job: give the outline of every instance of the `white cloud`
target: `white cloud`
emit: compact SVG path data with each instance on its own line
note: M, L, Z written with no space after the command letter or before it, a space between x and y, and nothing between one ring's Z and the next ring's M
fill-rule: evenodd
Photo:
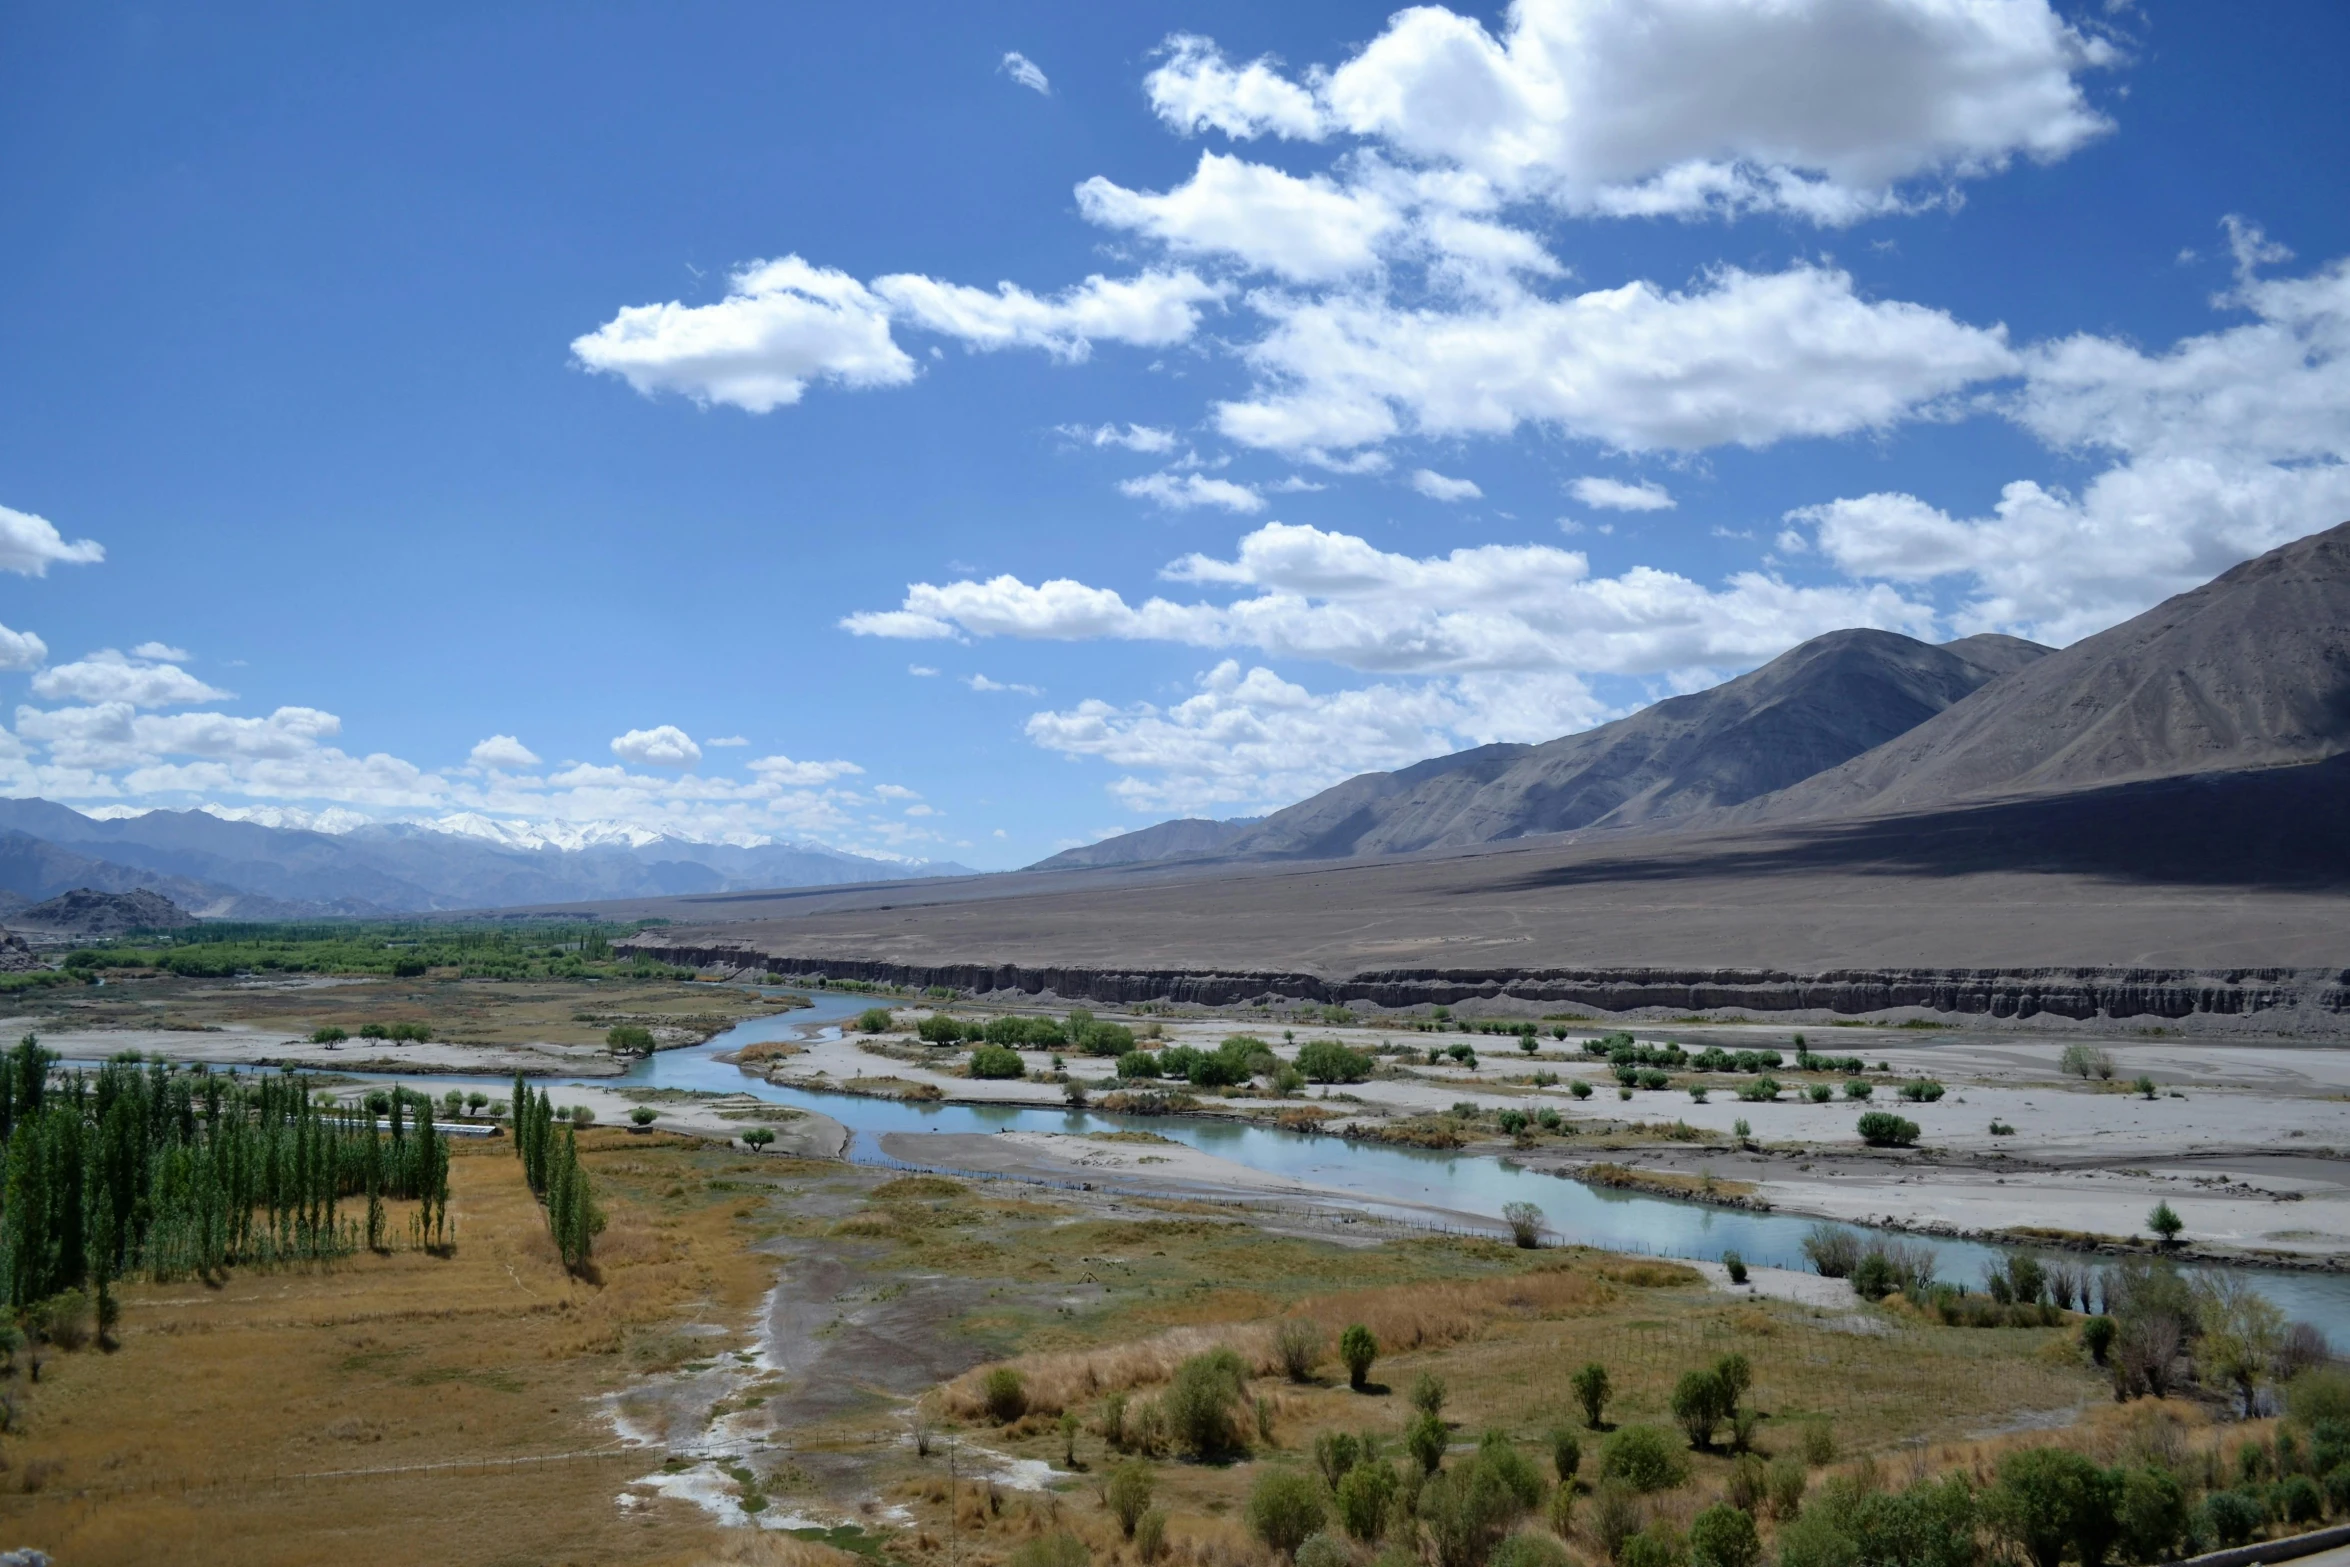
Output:
M2338 262L2303 277L2262 281L2250 268L2275 256L2257 231L2238 224L2232 235L2244 276L2219 303L2252 312L2247 324L2184 340L2160 354L2106 338L2080 335L2028 351L2024 388L2007 404L2012 418L2059 449L2111 453L2116 460L2076 494L2026 479L2008 483L1987 515L1960 518L1909 493L1883 491L1790 512L1784 547L1814 544L1839 568L1857 577L1906 582L1970 578L1974 591L1955 619L1963 630L2003 629L2061 643L2103 628L2254 555L2350 517L2350 262Z
M1186 510L1208 505L1243 514L1260 512L1266 503L1252 488L1235 482L1191 473L1162 472L1119 482L1118 489L1129 497L1148 500L1169 510Z
M885 783L874 787L872 792L877 798L890 801L903 801L918 800L922 798L918 792L901 785Z
M1097 448L1114 446L1142 453L1163 453L1173 450L1177 439L1171 431L1129 423L1122 428L1114 423L1090 428L1070 424L1056 427L1058 433L1087 443Z
M749 744L747 737L737 736L710 737L702 743L708 747L721 748L745 747Z
M511 734L496 734L476 743L469 755L470 764L478 768L493 768L505 771L513 771L538 765L542 759Z
M1306 453L1377 444L1406 431L1440 436L1507 435L1529 421L1628 451L1767 445L1791 437L1836 435L1891 426L1940 397L2018 368L2002 328L1978 329L1920 304L1863 300L1844 272L1799 265L1773 275L1723 268L1691 292L1665 292L1644 281L1553 300L1522 292L1456 310L1406 309L1363 295L1259 302L1275 318L1272 331L1245 350L1262 383L1251 398L1217 405L1217 423L1226 436L1251 446Z
M1050 96L1050 85L1046 74L1032 61L1018 51L1004 53L998 69L1008 75L1016 84L1034 91L1041 95Z
M1008 691L1033 696L1042 695L1041 688L1028 684L998 682L979 672L967 677L966 684L975 692L987 693Z
M698 763L702 755L700 747L681 730L671 725L661 725L648 729L633 729L613 739L609 749L623 761L645 766L688 768Z
M1077 187L1079 210L1095 224L1144 234L1182 255L1230 255L1251 266L1300 282L1332 281L1376 266L1379 242L1399 229L1403 216L1374 190L1341 187L1320 174L1303 179L1269 167L1210 152L1203 154L1190 180L1165 194L1134 192L1096 175Z
M747 764L750 771L769 782L806 786L828 783L843 777L862 774L863 768L851 762L838 759L816 762L799 762L780 755L755 760Z
M1449 503L1482 498L1483 493L1480 487L1471 480L1449 477L1422 467L1410 475L1409 483L1414 490L1427 498Z
M1497 680L1486 676L1315 693L1265 670L1226 660L1202 676L1196 694L1166 709L1147 702L1124 707L1089 700L1068 711L1036 713L1026 727L1032 742L1061 754L1097 758L1125 771L1110 790L1131 811L1191 812L1276 808L1359 772L1390 769L1462 747L1500 740L1541 740L1586 727L1604 715L1586 687L1572 675Z
M1630 512L1643 512L1672 509L1676 506L1675 500L1663 486L1652 481L1631 483L1600 476L1587 476L1576 479L1569 487L1570 492L1578 501L1589 507Z
M1198 328L1201 305L1221 297L1223 290L1188 271L1153 271L1122 280L1095 275L1049 300L1006 282L993 293L907 273L877 278L872 288L906 324L956 338L977 350L1022 347L1040 349L1068 363L1086 359L1095 341L1114 341L1161 348L1187 340Z
M611 321L572 342L572 353L585 368L620 375L641 394L676 391L704 403L726 403L757 414L798 402L811 381L828 379L853 388L901 385L914 379L915 364L891 339L888 303L841 270L816 267L793 255L743 266L731 276L728 296L714 305L693 306L671 303L623 308Z
M150 641L131 648L131 658L149 660L178 664L189 662L192 656L189 652L158 641Z
M935 816L939 814L935 807L927 804L915 804L904 808L902 814L909 818L925 818Z
M1134 606L1116 591L1061 578L1031 585L1011 576L910 586L899 610L848 616L841 624L855 634L897 637L1007 636L1036 640L1155 640L1208 648L1239 648L1380 672L1438 674L1512 670L1649 674L1696 665L1725 666L1758 661L1823 630L1866 625L1930 636L1933 613L1885 585L1800 587L1761 573L1739 573L1718 590L1649 566L1595 579L1583 554L1544 545L1488 545L1422 558L1382 551L1357 536L1271 522L1244 536L1233 559L1185 556L1162 573L1172 582L1249 590L1229 603L1156 597Z
M1241 140L1268 133L1288 138L1318 140L1326 133L1322 111L1311 92L1285 79L1269 57L1235 68L1227 64L1211 40L1193 35L1174 35L1164 45L1167 61L1147 75L1144 88L1155 112L1178 131L1192 133L1211 128Z
M47 661L48 650L44 640L32 632L20 632L0 625L0 671L18 671L38 668Z
M1204 38L1171 39L1169 60L1146 81L1154 109L1176 128L1318 140L1341 132L1374 141L1410 161L1471 173L1511 196L1540 198L1585 214L1647 215L1779 209L1821 223L1843 223L1915 204L1905 182L1950 182L1995 172L2018 154L2053 162L2111 128L2086 102L2075 75L2116 60L2110 47L2069 27L2042 0L1517 0L1497 38L1477 20L1431 4L1398 11L1385 31L1334 70L1292 83L1265 61L1234 70Z
M933 667L916 664L909 664L908 673L913 676L926 678L935 677L939 674L939 670Z
M114 649L102 649L81 661L44 669L32 678L31 691L43 699L106 703L126 703L139 707L167 707L226 700L231 694L205 684L172 663L152 663L129 657Z
M34 577L43 577L51 564L99 563L105 559L104 547L92 540L66 541L53 523L39 516L0 506L0 569Z

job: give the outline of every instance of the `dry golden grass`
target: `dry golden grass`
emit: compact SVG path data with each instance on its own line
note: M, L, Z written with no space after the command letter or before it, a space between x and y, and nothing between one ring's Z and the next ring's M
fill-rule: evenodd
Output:
M592 1281L566 1276L506 1144L457 1146L451 1167L454 1255L365 1255L317 1272L233 1272L223 1283L125 1286L119 1350L54 1357L25 1400L29 1418L0 1475L0 1535L74 1563L302 1564L626 1562L681 1559L716 1538L697 1510L675 1502L620 1515L614 1494L653 1461L617 1452L596 1400L627 1372L616 1351L633 1329L693 1310L740 1313L773 1276L741 1247L731 1205L714 1203L653 1215L606 1189L609 1222ZM615 1130L582 1138L590 1170L620 1158L649 1170L699 1157L682 1141L633 1139Z

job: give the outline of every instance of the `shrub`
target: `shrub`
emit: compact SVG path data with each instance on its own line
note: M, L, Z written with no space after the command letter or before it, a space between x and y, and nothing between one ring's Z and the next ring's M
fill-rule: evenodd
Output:
M1671 1412L1684 1431L1691 1447L1701 1450L1710 1449L1716 1426L1730 1414L1735 1404L1717 1371L1695 1370L1683 1374L1674 1388L1670 1401Z
M1447 1389L1443 1379L1430 1372L1422 1372L1415 1380L1410 1393L1410 1402L1415 1409L1429 1417L1439 1417L1447 1397Z
M608 1031L606 1038L607 1047L615 1051L648 1055L654 1051L656 1042L650 1030L640 1025L623 1024L615 1026Z
M2066 1046L2060 1057L2060 1069L2069 1074L2079 1076L2085 1080L2093 1076L2102 1079L2109 1079L2115 1074L2115 1064L2111 1053L2099 1047L2077 1043Z
M1587 1427L1594 1430L1602 1429L1605 1406L1612 1393L1611 1381L1604 1366L1596 1362L1585 1365L1572 1376L1570 1385L1577 1402L1584 1413Z
M1863 1299L1872 1301L1879 1300L1894 1290L1896 1281L1889 1259L1881 1248L1871 1248L1862 1257L1851 1273L1851 1282L1856 1293Z
M1759 1513L1768 1503L1768 1471L1760 1457L1747 1453L1733 1462L1725 1483L1725 1496L1730 1505L1751 1513Z
M1275 1353L1286 1375L1294 1382L1307 1382L1323 1356L1325 1342L1320 1327L1306 1318L1289 1318L1280 1323L1274 1335Z
M2307 1474L2296 1474L2287 1478L2277 1486L2272 1504L2287 1522L2297 1524L2311 1523L2321 1518L2324 1511L2324 1498L2318 1486Z
M1748 1269L1738 1251L1733 1250L1723 1253L1722 1262L1730 1282L1735 1285L1744 1285L1748 1279Z
M1580 1466L1581 1451L1579 1439L1570 1431L1560 1428L1553 1431L1550 1436L1552 1462L1558 1483L1566 1486L1573 1480Z
M1592 1086L1589 1082L1578 1079L1570 1085L1569 1092L1575 1099L1580 1100L1589 1099L1593 1091Z
M741 1134L741 1141L757 1152L773 1141L775 1136L774 1131L765 1127L754 1127Z
M1296 1567L1354 1567L1354 1554L1342 1540L1326 1532L1316 1532L1301 1544L1294 1558Z
M1629 1489L1616 1481L1604 1481L1594 1492L1586 1523L1586 1531L1608 1562L1620 1561L1624 1546L1639 1529L1642 1519L1641 1506Z
M2147 1217L2146 1227L2158 1236L2161 1242L2167 1246L2174 1243L2184 1227L2183 1222L2166 1201L2159 1201Z
M1154 1509L1145 1513L1138 1522L1134 1536L1137 1555L1141 1561L1147 1564L1155 1561L1162 1554L1167 1517L1163 1510Z
M1815 1083L1808 1086L1806 1090L1807 1097L1815 1104L1829 1102L1833 1096L1833 1091L1829 1084Z
M1236 1353L1225 1347L1189 1358L1180 1364L1161 1402L1171 1435L1178 1445L1198 1459L1216 1461L1238 1453L1245 1449L1233 1408L1243 1401L1246 1370Z
M1148 1464L1130 1459L1113 1470L1105 1490L1105 1501L1111 1513L1116 1517L1125 1536L1131 1540L1143 1515L1149 1510L1153 1492L1153 1478Z
M1503 1217L1510 1228L1514 1244L1521 1249L1535 1249L1539 1244L1544 1218L1542 1210L1533 1202L1517 1201L1503 1205Z
M1985 1513L1997 1532L2013 1542L2036 1567L2059 1567L2068 1551L2084 1563L2102 1563L2113 1538L2118 1487L2114 1478L2079 1453L2057 1448L2035 1448L2009 1454L1998 1465L1996 1482L1984 1496Z
M1697 1514L1690 1525L1689 1546L1691 1567L1754 1567L1761 1557L1761 1544L1751 1513L1736 1507L1716 1503Z
M1358 1462L1345 1472L1334 1491L1340 1520L1349 1534L1367 1543L1378 1538L1384 1533L1398 1486L1394 1469L1384 1461Z
M1901 1091L1904 1098L1912 1102L1936 1102L1944 1096L1945 1088L1941 1083L1928 1079L1920 1079L1904 1084Z
M337 1026L328 1025L317 1029L310 1035L311 1042L318 1044L338 1044L350 1038L347 1031Z
M1828 1223L1815 1223L1808 1231L1802 1243L1802 1250L1819 1276L1831 1278L1848 1278L1861 1258L1860 1238L1852 1231Z
M1859 1078L1847 1078L1843 1085L1843 1093L1847 1099L1855 1101L1864 1101L1869 1099L1873 1091L1871 1084Z
M1771 1461L1766 1472L1766 1491L1771 1514L1782 1522L1792 1521L1799 1513L1809 1478L1803 1459L1793 1455L1785 1455Z
M1652 1425L1634 1424L1612 1433L1602 1445L1598 1469L1602 1477L1619 1480L1636 1492L1645 1493L1677 1488L1686 1481L1689 1467L1666 1432Z
M640 1105L630 1109L629 1118L634 1125L640 1128L648 1127L657 1119L659 1112L649 1106Z
M1007 1559L1007 1567L1089 1567L1091 1556L1084 1543L1068 1532L1054 1532L1027 1541L1014 1550Z
M1440 1467L1449 1444L1449 1432L1435 1414L1422 1412L1407 1427L1404 1439L1405 1450L1420 1464L1423 1473L1432 1474Z
M1359 1389L1365 1386L1368 1375L1377 1357L1378 1349L1376 1339L1365 1325L1356 1323L1343 1330L1339 1343L1339 1354L1348 1371L1350 1386Z
M1838 1447L1831 1422L1824 1418L1816 1418L1806 1423L1802 1433L1800 1450L1804 1462L1813 1467L1823 1467L1835 1461L1838 1455Z
M1427 1529L1436 1567L1483 1567L1497 1542L1528 1506L1500 1468L1481 1454L1479 1459L1432 1477L1421 1490L1416 1511Z
M1373 1068L1373 1058L1333 1040L1313 1040L1300 1047L1296 1057L1296 1067L1310 1081L1321 1083L1355 1083L1369 1079Z
M922 1041L940 1045L953 1045L968 1039L984 1038L984 1031L978 1026L942 1013L936 1013L918 1020L915 1031Z
M1874 1111L1862 1114L1857 1123L1857 1130L1863 1141L1870 1146L1909 1147L1915 1144L1921 1130L1917 1124L1890 1112Z
M983 1379L981 1391L982 1401L991 1418L1001 1424L1008 1424L1019 1419L1028 1411L1028 1400L1024 1379L1016 1369L1005 1365L990 1370Z
M1652 1520L1649 1525L1626 1541L1619 1554L1620 1567L1683 1567L1687 1560L1686 1543L1671 1526L1660 1520Z
M1560 1542L1542 1533L1520 1532L1504 1540L1494 1551L1487 1567L1574 1567L1573 1560Z
M2322 1422L2337 1421L2350 1422L2350 1372L2323 1366L2304 1370L2292 1378L2286 1389L2287 1408L2294 1419L2314 1431Z
M889 1007L877 1007L866 1008L857 1017L854 1026L859 1032L871 1035L889 1032L893 1024L893 1015Z
M2203 1532L2214 1545L2231 1548L2247 1543L2265 1522L2265 1509L2258 1500L2238 1491L2215 1491L2206 1497L2201 1508Z
M1304 1541L1321 1528L1327 1517L1320 1488L1308 1474L1286 1467L1269 1469L1255 1482L1244 1512L1249 1528L1272 1552L1293 1558Z
M1006 1047L981 1044L971 1049L967 1064L969 1076L975 1079L1018 1079L1024 1076L1026 1068L1022 1057L1018 1052Z
M1115 1075L1122 1080L1145 1080L1158 1078L1162 1072L1159 1058L1146 1051L1136 1050L1119 1057L1115 1065Z
M1501 1430L1491 1428L1480 1439L1476 1462L1490 1469L1517 1500L1523 1509L1530 1510L1539 1505L1547 1489L1535 1464L1522 1453Z

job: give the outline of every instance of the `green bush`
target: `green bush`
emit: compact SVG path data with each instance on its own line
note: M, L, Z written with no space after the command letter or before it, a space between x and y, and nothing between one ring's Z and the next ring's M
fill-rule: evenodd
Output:
M1396 1496L1397 1484L1395 1470L1385 1461L1357 1462L1345 1472L1335 1489L1338 1514L1348 1533L1358 1540L1368 1542L1378 1539L1384 1532Z
M1574 1567L1573 1559L1559 1541L1541 1533L1521 1531L1504 1540L1494 1551L1489 1560L1488 1567Z
M630 1109L629 1116L632 1123L640 1128L648 1127L657 1119L659 1112L650 1106L640 1105Z
M2212 1544L2225 1548L2240 1546L2251 1540L2265 1522L2266 1510L2260 1500L2237 1491L2215 1491L2206 1497L2201 1508L2203 1532Z
M2317 1484L2307 1474L2295 1474L2278 1483L2272 1501L2273 1508L2290 1524L2308 1524L2318 1521L2324 1514L2324 1498Z
M1072 1534L1063 1531L1047 1534L1025 1542L1013 1551L1007 1559L1007 1567L1089 1567L1091 1556L1085 1545Z
M1414 1409L1431 1417L1440 1416L1447 1396L1447 1388L1443 1379L1431 1372L1423 1371L1415 1380L1410 1392L1410 1401Z
M926 1042L939 1045L953 1045L968 1039L984 1038L982 1026L942 1013L934 1013L917 1021L915 1030L919 1038Z
M1135 1050L1118 1057L1115 1067L1116 1077L1127 1081L1156 1079L1160 1076L1161 1066L1160 1059L1147 1051Z
M1847 1099L1855 1101L1866 1101L1871 1097L1873 1089L1871 1084L1859 1078L1847 1078L1843 1085L1843 1093Z
M1686 1435L1690 1446L1699 1450L1711 1449L1715 1428L1731 1414L1735 1402L1717 1372L1710 1370L1695 1370L1682 1374L1670 1396L1670 1410Z
M1482 1452L1477 1459L1431 1477L1421 1491L1416 1510L1427 1531L1436 1567L1483 1567L1497 1542L1528 1507L1501 1465Z
M1306 1539L1299 1547L1293 1558L1295 1567L1355 1567L1354 1554L1343 1541L1326 1532L1317 1532Z
M1571 1431L1561 1428L1553 1431L1550 1436L1552 1463L1557 1480L1563 1485L1572 1482L1579 1468L1581 1457L1580 1442Z
M1570 1379L1570 1387L1590 1429L1597 1430L1603 1427L1605 1406L1612 1394L1612 1384L1604 1365L1594 1362L1581 1367Z
M1359 1389L1365 1386L1369 1372L1377 1357L1378 1347L1375 1338L1367 1327L1359 1323L1351 1325L1343 1331L1339 1344L1340 1358L1348 1369L1350 1386Z
M1220 1461L1246 1451L1235 1407L1243 1405L1247 1370L1234 1351L1224 1347L1187 1359L1179 1365L1161 1404L1172 1437L1180 1448L1201 1461Z
M1374 1063L1371 1057L1333 1040L1311 1040L1299 1048L1295 1064L1309 1081L1321 1083L1355 1083L1371 1077Z
M632 1024L622 1024L611 1027L606 1036L607 1047L616 1051L639 1054L649 1054L654 1051L656 1042L650 1030L644 1026Z
M2081 1325L2080 1341L2096 1365L2106 1365L2109 1352L2118 1331L2118 1325L2112 1317L2096 1315L2087 1318Z
M990 1416L1000 1424L1008 1424L1021 1418L1027 1412L1028 1400L1024 1379L1015 1368L1000 1365L990 1370L983 1379L981 1387L982 1402Z
M968 1072L970 1077L977 1079L1019 1079L1026 1073L1023 1059L1017 1051L1004 1047L981 1044L972 1049L968 1058Z
M1748 1512L1732 1506L1717 1503L1697 1514L1690 1525L1689 1546L1691 1567L1755 1567L1761 1556L1761 1543L1752 1517Z
M1327 1516L1320 1486L1304 1471L1283 1467L1267 1469L1257 1480L1246 1503L1245 1516L1250 1530L1271 1550L1281 1556L1294 1556L1306 1539L1321 1528Z
M1646 1493L1675 1489L1688 1479L1688 1465L1672 1438L1664 1430L1648 1424L1627 1425L1608 1436L1600 1447L1599 1472L1602 1477L1618 1479L1635 1492Z
M328 1025L317 1029L310 1036L311 1042L318 1044L338 1044L350 1038L347 1031L337 1026Z
M1996 1531L2016 1545L2035 1567L2059 1567L2068 1553L2084 1563L2103 1563L2117 1531L2118 1479L2078 1453L2058 1448L2035 1448L2009 1454L1998 1465L1996 1483L1983 1495L1984 1512Z
M1871 1146L1906 1147L1915 1145L1921 1129L1917 1124L1890 1112L1873 1111L1862 1114L1857 1123L1857 1130L1864 1142Z
M1625 1541L1617 1559L1621 1567L1685 1567L1688 1557L1687 1544L1670 1525L1661 1520L1652 1520L1647 1527Z
M1525 1510L1531 1510L1540 1505L1548 1488L1534 1463L1510 1441L1506 1433L1494 1428L1486 1432L1480 1439L1476 1462L1489 1468Z
M889 1008L877 1006L863 1010L856 1019L854 1026L858 1032L870 1035L889 1032L893 1024L893 1014Z
M1106 1504L1127 1538L1132 1539L1143 1515L1149 1510L1153 1493L1153 1477L1149 1466L1137 1460L1128 1460L1117 1467L1109 1477L1104 1494Z
M1422 1412L1411 1421L1405 1433L1404 1442L1406 1450L1420 1465L1423 1473L1433 1474L1441 1465L1449 1444L1449 1433L1441 1420L1432 1413Z

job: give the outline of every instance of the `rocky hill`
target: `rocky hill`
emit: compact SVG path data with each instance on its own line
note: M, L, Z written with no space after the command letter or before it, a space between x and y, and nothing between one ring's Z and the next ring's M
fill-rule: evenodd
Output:
M147 889L111 893L80 887L47 901L21 909L12 918L15 925L29 932L63 939L84 940L118 936L128 931L173 929L196 923L193 917L167 898Z

